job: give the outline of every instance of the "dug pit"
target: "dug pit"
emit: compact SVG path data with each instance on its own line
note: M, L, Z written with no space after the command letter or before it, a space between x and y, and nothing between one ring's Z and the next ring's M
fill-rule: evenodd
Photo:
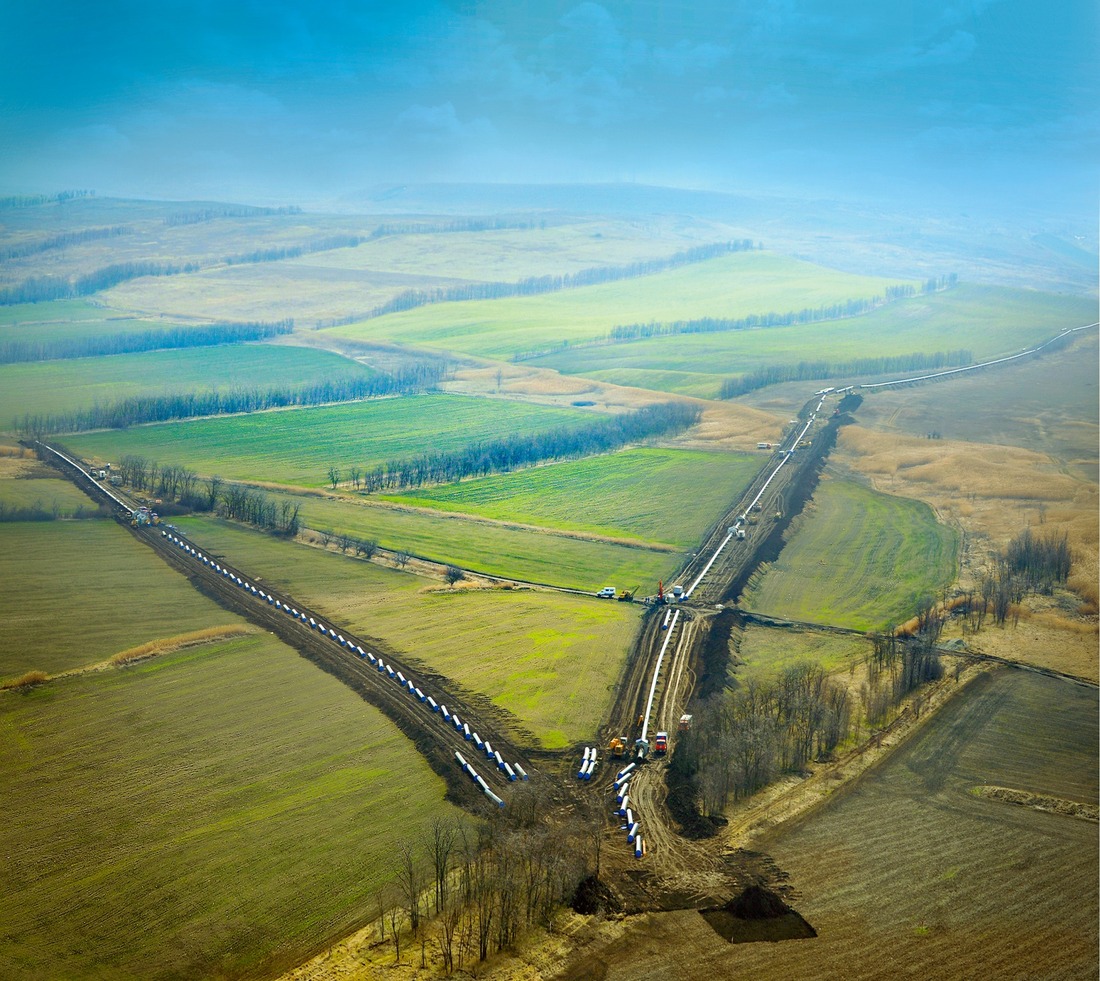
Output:
M813 927L798 913L786 904L778 895L759 885L752 885L724 905L701 910L701 915L716 932L730 943L769 942L814 938L817 934Z

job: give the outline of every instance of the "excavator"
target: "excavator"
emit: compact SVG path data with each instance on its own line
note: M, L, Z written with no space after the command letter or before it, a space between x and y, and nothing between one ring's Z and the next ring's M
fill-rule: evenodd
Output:
M636 592L640 587L638 584L629 589L625 589L621 591L618 597L618 602L632 602Z

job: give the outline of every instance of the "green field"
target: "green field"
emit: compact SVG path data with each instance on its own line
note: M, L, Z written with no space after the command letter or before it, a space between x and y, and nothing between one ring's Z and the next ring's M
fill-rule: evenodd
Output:
M43 466L32 460L0 460L0 505L10 511L25 509L43 510L53 513L58 517L70 517L76 512L95 512L97 504L71 482L58 476L56 471Z
M769 365L819 360L842 361L909 353L969 349L977 359L1012 353L1057 333L1063 328L1095 321L1095 299L997 287L964 285L945 292L906 299L857 317L805 325L665 337L555 353L533 360L533 364L609 382L680 393L716 395L722 379Z
M659 579L667 580L683 561L683 553L596 541L436 513L390 507L365 500L340 500L274 492L269 495L278 502L287 499L302 506L301 516L307 527L363 540L371 539L389 550L405 549L418 556L486 574L544 584L595 591L608 583L646 583L654 590Z
M881 494L849 481L826 479L819 485L810 508L796 521L793 534L776 563L743 596L742 603L749 610L779 617L865 629L879 629L912 617L921 598L934 595L956 575L957 538L953 531L937 522L930 508L923 503Z
M748 455L658 448L642 448L388 496L396 502L542 526L587 531L611 537L625 537L686 547L697 543L716 516L740 496L760 468L760 459Z
M792 666L809 661L820 664L830 674L846 672L854 665L859 664L870 649L869 643L857 637L749 625L741 635L737 654L740 661L732 675L739 682L754 678L771 677Z
M733 318L776 311L783 312L882 294L891 280L851 275L764 252L743 252L644 277L531 297L438 304L332 329L332 335L362 340L399 340L403 343L501 359L520 353L541 350L568 342L598 340L615 325L707 317Z
M399 844L423 841L432 819L457 813L443 801L443 784L397 729L358 696L268 635L258 635L169 655L133 666L56 682L30 693L0 695L0 850L5 855L0 905L0 975L12 981L64 978L134 979L267 976L277 974L376 915L375 893L390 878ZM124 589L109 594L116 606L135 598Z
M380 640L410 662L446 676L512 714L517 739L528 729L546 748L558 748L591 736L600 721L641 617L638 607L546 591L516 590L454 590L416 576L244 530L216 520L192 518L176 522L205 551L249 571L255 582L269 583L360 636Z
M305 382L339 376L369 374L368 368L326 351L269 344L240 344L43 362L0 365L0 427L6 428L25 413L51 413L117 401L131 396L215 389L293 387Z
M80 454L112 461L126 454L137 454L231 479L266 481L312 487L325 486L330 464L345 470L354 464L367 468L394 458L407 458L423 452L457 450L480 440L488 440L508 432L535 433L594 419L592 413L499 400L441 395L426 395L373 400L343 405L275 411L141 427L133 429L66 437L65 445Z
M0 524L0 582L4 583L4 616L0 618L0 678L11 679L33 669L54 673L99 662L120 651L148 642L208 627L240 624L241 620L204 597L145 546L112 521L91 520Z

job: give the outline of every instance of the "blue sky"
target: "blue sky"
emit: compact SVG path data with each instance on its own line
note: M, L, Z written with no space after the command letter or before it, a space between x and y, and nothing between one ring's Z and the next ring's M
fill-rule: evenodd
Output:
M398 3L199 0L91 5L64 0L10 0L0 6L0 191L7 193L88 186L103 194L310 202L386 182L457 181L557 182L622 180L696 187L922 200L1019 199L1020 205L1095 210L1098 153L1097 6L1094 0L904 0L717 0L570 2L503 0Z

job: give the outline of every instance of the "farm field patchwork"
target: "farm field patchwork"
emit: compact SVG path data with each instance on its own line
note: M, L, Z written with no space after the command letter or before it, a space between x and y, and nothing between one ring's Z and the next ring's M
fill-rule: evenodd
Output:
M78 454L114 461L124 454L136 454L196 470L203 475L218 474L226 479L260 481L315 487L325 486L330 465L341 469L346 481L349 466L359 466L365 469L394 458L410 458L426 451L451 451L510 432L534 433L586 423L600 417L577 409L559 409L508 401L445 395L424 395L370 400L340 405L282 410L157 425L67 437L64 444Z
M743 454L717 453L659 448L637 448L576 461L570 461L384 497L395 502L551 527L583 530L602 534L691 547L704 535L711 521L741 495L761 466L758 458Z
M0 365L0 427L6 429L26 413L52 413L118 401L132 396L216 389L290 387L335 376L369 375L370 369L327 351L268 344L240 344L41 362Z
M715 397L722 377L737 376L770 364L796 365L805 361L825 360L835 362L912 353L969 349L976 360L1016 352L1063 329L1095 321L1095 303L1088 298L998 287L963 285L944 292L902 300L861 316L812 324L664 337L549 353L530 363L613 383L638 385L659 390L680 391L680 376L669 372L686 372L685 388L697 388L701 383L694 373L711 374L716 380L709 394Z
M545 591L450 589L435 581L236 528L217 520L190 518L176 522L205 551L249 571L256 581L273 585L365 639L377 639L410 662L450 678L470 692L479 693L510 715L507 724L531 732L547 748L559 748L592 735L610 698L608 688L618 677L641 614L635 606Z
M0 618L0 679L13 679L32 669L55 673L100 662L115 653L143 643L210 627L241 624L240 620L194 590L188 582L112 520L91 520L0 524L0 579L5 585L5 615Z
M332 335L361 340L388 340L506 360L514 355L599 339L616 325L704 317L739 317L776 311L783 312L883 294L892 281L843 273L764 252L743 252L644 277L531 297L437 304L332 329Z
M268 635L256 635L168 655L120 669L56 681L28 693L0 695L0 785L0 846L5 856L5 882L0 894L0 975L11 981L66 977L157 978L233 977L277 974L376 915L375 893L394 875L394 856L402 843L424 840L433 817L447 819L458 813L443 800L444 785L396 727L351 691ZM111 594L119 606L134 598L123 589Z
M608 583L646 582L654 584L661 579L668 579L683 561L683 553L552 534L539 530L439 514L429 510L410 510L364 501L298 495L275 491L268 495L279 504L286 499L301 506L301 518L309 528L376 542L382 547L394 551L403 549L423 558L481 573L536 583L595 591Z
M797 620L866 629L880 629L912 617L921 598L936 595L941 587L952 582L956 574L957 537L951 529L938 523L927 504L879 493L851 481L825 478L818 487L808 508L791 526L790 539L777 560L746 591L741 604L756 612Z

